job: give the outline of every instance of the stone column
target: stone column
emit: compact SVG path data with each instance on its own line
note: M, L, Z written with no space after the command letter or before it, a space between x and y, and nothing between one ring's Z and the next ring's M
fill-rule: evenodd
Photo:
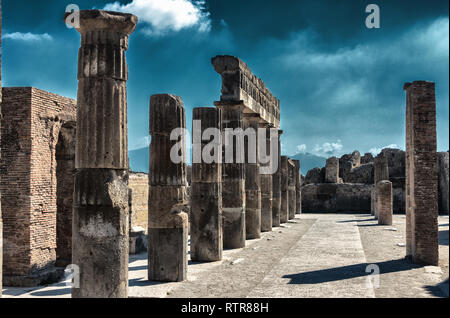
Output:
M1 192L0 194L0 299L2 296L2 274L3 260L2 262L3 256L3 226L1 208ZM2 25L2 21L1 14L2 16L1 5L1 0L0 1L0 126L1 124L1 114L2 94L1 73L1 45ZM0 148L0 159L1 157L1 146ZM0 134L1 132L1 125L0 127ZM1 141L1 137L0 135L0 139Z
M383 180L377 183L377 202L378 220L378 224L383 225L393 225L392 217L393 211L392 188L392 183L387 180Z
M406 210L406 239L407 247L406 256L412 259L414 263L438 266L439 256L438 229L438 192L436 123L436 110L435 87L434 82L417 81L410 83L406 83L404 87L406 94Z
M185 152L185 136L179 131L179 140L171 140L171 134L174 130L182 130L186 128L185 111L181 98L173 95L162 94L150 96L150 132L151 138L149 164L149 201L148 210L149 214L148 245L148 279L152 281L175 282L186 280L187 270L188 236L188 215L183 212L188 203L187 196L187 186Z
M296 214L300 214L302 213L301 198L301 186L302 182L301 181L300 162L299 160L293 160L295 165L296 179L296 187L295 185L296 191Z
M256 144L254 148L249 142L249 138L246 138L245 145L245 182L246 204L245 220L246 226L246 239L256 239L261 237L261 182L258 159L258 155L257 138L260 119L258 114L245 114L244 119L244 126L246 130L250 129L254 131ZM253 157L256 156L256 162L252 162L251 157ZM257 153L250 153L255 151Z
M296 209L296 174L295 170L296 168L294 163L290 158L288 161L288 175L289 203L289 220L295 219Z
M281 202L280 219L280 223L287 223L289 218L289 190L288 183L289 185L288 176L288 157L284 156L281 156Z
M232 132L236 130L243 129L243 114L241 105L228 105L224 106L215 106L221 109L222 115L222 127L224 139L224 146L222 172L222 194L223 236L223 249L235 249L245 247L246 237L245 214L245 175L244 168L245 166L243 158L239 158L238 151L238 146L239 136L235 137L230 134L226 134L226 131ZM225 153L228 151L233 151L233 157L230 163L225 161ZM227 145L231 146L227 150Z
M385 180L389 180L389 171L387 158L381 153L376 157L374 159L374 185L372 189L371 196L371 213L377 220L378 216L378 206L377 199L378 201L377 186L378 182Z
M273 222L272 211L272 186L273 186L272 182L273 174L260 174L261 182L261 232L268 232L272 231ZM266 148L267 156L269 156L271 150L270 145L271 147L270 125L263 123L259 127L266 130ZM261 166L270 167L270 162L266 164L261 164Z
M221 122L221 110L217 108L204 107L193 109L193 121L200 121L201 125L197 128L194 122L193 143L194 161L192 166L191 189L190 200L191 204L190 221L190 225L191 243L190 247L191 255L191 260L201 262L219 261L222 259L223 243L222 220L222 149ZM211 140L202 140L203 132L212 128L217 129L220 134L217 136L209 136ZM212 158L206 158L202 155L204 150L209 153L213 150Z
M339 181L339 159L336 157L330 157L326 162L326 166L325 183L338 183Z
M79 51L78 74L78 94L76 143L73 224L73 251L72 262L80 269L80 288L72 288L72 298L106 298L127 297L128 289L128 262L129 240L128 203L128 165L126 84L128 76L125 52L128 47L128 37L136 27L137 19L134 15L96 10L80 11L80 24L77 30L81 35L81 47Z
M280 225L281 198L281 136L283 133L283 131L279 130L278 137L278 154L277 158L278 162L278 167L277 172L273 174L272 179L272 196L273 194L272 203L272 219L273 219L272 223L273 227L279 227Z

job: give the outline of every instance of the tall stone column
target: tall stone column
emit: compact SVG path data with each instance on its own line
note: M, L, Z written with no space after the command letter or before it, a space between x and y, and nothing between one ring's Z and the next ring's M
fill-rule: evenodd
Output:
M128 219L128 185L127 105L126 84L128 76L125 52L128 47L128 37L135 29L138 20L134 15L96 10L80 11L80 24L77 30L81 35L81 47L79 51L77 124L76 143L73 224L73 246L72 261L74 265L79 266L80 286L72 289L72 298L94 297L105 298L127 297L128 287L129 224Z
M414 263L438 266L439 256L438 229L438 183L437 166L436 113L435 86L434 82L416 81L411 83L406 83L404 87L406 94L406 214L406 239L407 247L406 256L412 259Z
M336 157L330 157L326 162L325 179L325 183L338 183L339 181L339 159Z
M295 184L296 192L296 214L300 214L302 213L301 196L301 182L302 184L301 178L300 165L300 161L298 160L293 160L295 165L295 170L296 174L295 179L296 177L296 186Z
M272 175L272 192L273 196L272 201L272 219L273 219L272 223L273 227L279 227L280 225L281 198L281 141L281 136L283 133L283 131L279 130L278 137L278 153L277 158L278 162L277 164L278 168L276 172Z
M1 208L1 192L0 194L0 299L2 296L2 277L3 257L3 226ZM2 25L2 20L1 15L2 17L1 4L1 0L0 1L0 126L1 124L1 114L2 94L1 73L1 45ZM1 146L0 148L0 159L1 157ZM0 127L0 134L1 132L1 125ZM1 137L0 135L0 139L1 141Z
M281 202L280 219L280 223L287 223L289 219L289 177L288 179L289 170L288 157L284 156L281 156Z
M223 236L223 249L235 249L245 247L246 239L245 210L246 197L245 194L245 167L244 160L238 160L238 145L239 137L234 137L231 133L226 135L226 131L233 131L243 129L243 107L240 105L224 105L216 107L221 108L222 116L222 128L224 139L224 146L222 170L222 194ZM225 152L233 150L233 159L226 163L225 156ZM227 150L227 145L232 146ZM226 141L226 137L231 139Z
M273 183L272 185L273 174L260 174L261 182L261 232L268 232L272 231L273 222L272 211L272 195L273 197L272 189ZM266 141L266 156L270 156L271 146L270 124L260 123L260 129L265 129ZM270 167L270 162L264 164L260 163L261 167Z
M296 209L296 173L295 171L296 167L294 163L290 158L288 161L288 183L289 197L288 195L289 201L289 220L291 220L295 219Z
M377 183L377 202L378 220L378 224L383 225L392 225L393 204L392 195L392 183L387 180L383 180Z
M246 226L246 239L256 239L261 237L261 182L258 159L258 131L260 119L259 114L244 114L244 126L246 130L251 129L255 135L256 147L250 147L249 138L246 138L245 145L245 182L246 204L245 220ZM252 162L251 157L256 157L256 162ZM255 151L257 153L250 153Z
M176 282L185 280L187 275L188 231L188 215L183 212L188 203L187 194L187 180L185 155L185 136L182 130L186 128L185 111L181 98L173 95L162 94L150 96L150 132L151 138L149 164L149 201L148 210L149 214L148 245L148 280L153 281ZM171 134L178 131L179 138L171 141Z
M193 132L193 148L195 161L193 162L192 169L190 203L191 201L190 223L191 245L191 260L201 262L218 261L222 260L223 243L222 220L222 138L221 133L217 136L209 136L211 140L202 140L203 133L208 129L214 128L221 132L221 109L213 108L202 107L193 109L193 121L200 121L200 127L193 126L196 131ZM213 151L211 158L206 158L202 155L204 151L210 153Z
M377 202L378 198L377 189L377 184L381 181L385 180L389 180L389 170L387 158L381 153L376 157L374 159L374 185L372 189L371 196L371 213L377 220L378 216L378 204Z

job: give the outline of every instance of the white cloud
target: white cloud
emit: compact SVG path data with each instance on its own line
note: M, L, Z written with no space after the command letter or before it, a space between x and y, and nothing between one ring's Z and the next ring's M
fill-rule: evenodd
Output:
M394 144L390 144L390 145L380 148L375 147L370 149L369 152L372 153L373 156L377 156L383 149L388 149L386 148L393 149L400 149L400 147L398 145Z
M304 153L306 152L307 146L304 144L300 145L299 144L296 148L297 152L297 154Z
M3 35L3 39L8 39L22 41L28 42L45 41L52 41L53 37L47 33L41 34L35 34L28 32L29 33L15 32L13 33L7 33Z
M336 142L326 142L321 145L316 145L313 150L313 154L320 156L329 156L338 155L341 150L343 149L343 146L340 139Z
M149 147L151 139L151 137L149 136L144 136L130 143L129 148L130 151L144 148Z
M133 0L130 4L122 5L118 2L107 4L104 8L105 10L125 12L135 14L140 21L148 25L143 31L150 36L161 36L171 32L176 32L188 28L193 28L200 32L209 32L211 27L210 13L205 10L205 1L181 0Z

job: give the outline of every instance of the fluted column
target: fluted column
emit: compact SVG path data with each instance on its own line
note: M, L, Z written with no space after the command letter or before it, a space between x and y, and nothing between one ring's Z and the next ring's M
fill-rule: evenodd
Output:
M273 220L272 223L273 227L279 227L280 225L281 198L281 136L284 132L280 130L278 132L278 153L277 158L278 162L277 165L278 166L277 171L273 174L272 179L272 196L273 194L272 203L272 216Z
M260 174L261 184L261 232L268 232L272 231L273 222L272 211L272 195L273 197L272 189L273 183L272 185L273 174ZM267 157L271 156L271 140L270 125L265 123L260 123L260 129L264 129L265 131L266 154L264 155ZM260 163L261 167L270 168L270 161L266 163Z
M254 134L254 140L255 144L251 146L250 138L245 140L245 182L246 204L246 239L256 239L261 237L261 182L258 159L258 131L260 119L258 114L245 114L244 119L244 126L246 130L250 129ZM256 160L250 160L253 155Z
M150 132L151 138L149 164L149 201L148 258L148 277L150 281L176 282L185 280L187 275L187 266L188 216L184 211L188 203L187 194L187 185L185 155L185 137L183 131L186 127L185 116L185 110L181 98L173 95L162 94L151 96L150 105ZM178 131L178 140L171 140L171 133Z
M281 202L280 219L280 224L287 223L289 219L289 172L288 157L284 156L281 156Z
M191 243L190 248L192 261L220 261L222 258L223 242L222 219L222 162L221 164L222 150L221 119L221 110L216 108L206 107L202 107L193 109L193 120L200 124L198 128L194 121L193 145L194 158L198 159L193 162L190 200L191 204L190 219L190 225ZM207 136L211 139L205 140L202 137L205 131L212 128L217 129L218 136ZM203 157L203 152L211 154L210 158Z
M128 48L128 37L136 27L137 19L134 15L100 10L86 10L80 12L80 24L77 30L81 35L81 47L79 51L78 70L78 81L77 130L76 142L73 226L73 264L79 266L80 280L79 288L72 288L72 297L126 298L128 294L128 266L129 237L128 207L127 108L126 82L128 77L125 53Z

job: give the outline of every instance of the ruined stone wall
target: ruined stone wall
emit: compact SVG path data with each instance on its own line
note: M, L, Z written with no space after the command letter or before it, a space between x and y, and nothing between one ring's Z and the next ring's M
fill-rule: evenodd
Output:
M16 285L35 284L41 271L50 268L55 264L56 254L57 172L56 149L61 128L64 123L75 120L76 106L76 101L30 87L22 88L3 88L3 98L2 141L3 154L1 162L1 191L3 195L2 202L4 214L4 249L5 261L4 266L5 284ZM33 275L32 282L28 280Z
M303 212L327 212L334 213L341 212L370 213L371 197L371 193L372 185L360 184L339 184L324 183L320 184L309 184L302 187L302 208Z
M143 173L130 173L129 180L129 188L130 226L130 230L134 227L143 227L147 233L148 227L148 175Z

